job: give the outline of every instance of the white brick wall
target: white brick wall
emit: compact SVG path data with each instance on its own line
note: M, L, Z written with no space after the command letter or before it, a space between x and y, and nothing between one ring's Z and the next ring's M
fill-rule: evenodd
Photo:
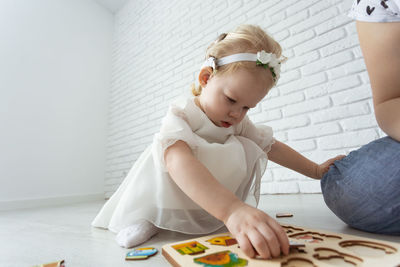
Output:
M106 178L106 195L110 197L140 154L151 141L154 133L158 131L163 116L171 99L181 94L190 95L189 85L196 80L196 76L202 63L205 49L220 33L228 31L243 23L257 24L265 29L280 42L288 59L284 66L279 84L249 115L256 122L271 125L275 130L275 137L291 146L313 160L321 162L340 153L346 153L381 136L374 117L369 82L357 37L354 23L346 16L352 1L344 0L271 0L267 1L247 0L159 1L153 0L136 0L130 2L116 14L115 27L114 54L109 119L108 162ZM263 179L262 193L307 193L320 192L319 182L283 168L271 162Z

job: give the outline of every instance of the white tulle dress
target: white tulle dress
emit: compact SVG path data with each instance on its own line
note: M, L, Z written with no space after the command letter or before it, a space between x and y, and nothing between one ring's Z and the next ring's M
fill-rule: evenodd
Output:
M267 126L255 126L246 116L240 124L228 128L216 127L195 103L193 98L178 100L171 104L159 132L155 135L152 143L139 157L118 189L105 204L92 223L93 226L104 228L116 233L140 219L145 219L151 222L159 228L192 234L204 234L212 232L223 226L222 222L218 220L200 207L185 194L175 183L169 175L165 167L163 156L165 149L179 140L186 142L192 150L196 158L204 164L217 180L241 199L253 205L258 205L260 181L266 167L267 159L266 153L274 142L271 128Z

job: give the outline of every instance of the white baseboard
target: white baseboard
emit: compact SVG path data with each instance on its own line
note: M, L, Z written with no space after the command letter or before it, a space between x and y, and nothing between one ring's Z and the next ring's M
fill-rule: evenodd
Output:
M33 208L46 207L64 205L85 202L99 200L104 200L105 197L104 193L95 193L97 194L78 195L62 196L45 198L35 199L26 199L18 200L4 201L0 201L0 211L14 210L19 209Z

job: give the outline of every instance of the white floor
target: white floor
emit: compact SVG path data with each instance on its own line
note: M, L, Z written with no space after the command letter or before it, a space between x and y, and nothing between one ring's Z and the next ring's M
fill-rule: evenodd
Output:
M15 211L0 212L0 267L29 266L64 259L67 267L75 266L82 266L86 267L93 266L170 266L160 253L147 260L130 262L124 260L125 254L130 250L121 248L114 241L115 235L108 231L92 228L89 224L105 201L94 202L47 208L19 210ZM333 214L326 206L320 194L309 194L307 195L265 195L261 197L259 208L274 217L276 212L288 212L293 213L295 217L279 219L279 222L331 231L362 236L400 243L400 236L379 235L362 232L348 227ZM142 246L154 246L160 250L163 245L167 243L193 238L193 236L163 231Z

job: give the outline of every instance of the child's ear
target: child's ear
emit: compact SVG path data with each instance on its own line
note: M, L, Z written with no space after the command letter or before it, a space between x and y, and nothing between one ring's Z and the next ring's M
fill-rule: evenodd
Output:
M199 76L199 84L203 87L205 87L213 72L213 69L210 67L205 67L201 69Z

